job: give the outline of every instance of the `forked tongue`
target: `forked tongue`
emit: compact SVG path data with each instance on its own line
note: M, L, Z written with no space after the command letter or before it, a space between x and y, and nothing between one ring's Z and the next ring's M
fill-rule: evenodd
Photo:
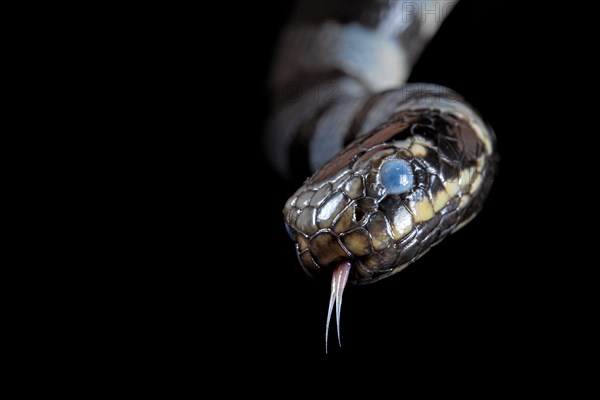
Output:
M326 336L325 340L326 348L326 354L328 347L328 334L330 322L334 305L336 306L336 318L338 342L341 347L340 330L340 318L342 299L344 288L347 282L351 266L349 262L346 261L341 263L334 269L332 277L331 288L331 292L326 327Z

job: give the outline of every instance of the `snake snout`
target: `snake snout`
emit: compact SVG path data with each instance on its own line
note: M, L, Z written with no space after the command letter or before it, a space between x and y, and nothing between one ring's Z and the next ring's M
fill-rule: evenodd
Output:
M292 238L296 243L297 256L306 271L312 273L332 269L344 262L348 262L354 265L359 258L370 255L373 251L371 236L366 227L369 217L373 214L373 210L360 205L355 201L336 200L336 204L324 204L324 208L340 208L332 218L328 217L331 221L324 224L324 219L318 219L319 209L313 211L309 208L301 211L296 222L285 222L289 225ZM303 223L306 214L315 214L315 223L308 226ZM345 203L343 207L339 207L339 203Z

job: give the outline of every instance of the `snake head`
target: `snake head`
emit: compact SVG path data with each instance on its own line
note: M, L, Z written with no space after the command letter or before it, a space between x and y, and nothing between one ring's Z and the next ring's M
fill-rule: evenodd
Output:
M396 273L417 259L446 236L468 222L479 210L491 183L488 154L484 144L478 138L472 122L464 117L429 109L397 115L394 122L355 142L306 181L287 202L283 211L289 234L296 243L297 256L304 270L312 276L331 269L343 263L350 263L352 267L348 281L354 284L370 283Z

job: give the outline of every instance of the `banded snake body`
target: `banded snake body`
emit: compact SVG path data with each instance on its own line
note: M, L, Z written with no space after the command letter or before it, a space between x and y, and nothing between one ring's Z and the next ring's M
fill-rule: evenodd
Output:
M282 34L271 80L275 107L268 126L266 145L272 164L285 176L311 176L287 201L283 210L286 227L295 244L300 265L310 275L331 276L331 294L326 325L326 346L332 311L336 308L338 342L342 296L346 283L360 285L375 282L398 272L418 259L447 236L465 226L481 209L492 184L495 167L495 138L491 129L468 103L450 89L432 84L405 84L409 74L420 54L456 2L424 1L329 0L323 3L305 0L299 2L291 21Z

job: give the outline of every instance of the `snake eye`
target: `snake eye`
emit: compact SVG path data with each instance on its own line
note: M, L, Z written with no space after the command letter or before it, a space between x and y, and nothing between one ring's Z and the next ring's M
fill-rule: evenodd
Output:
M407 161L399 159L394 159L385 162L381 167L380 172L380 180L388 194L400 194L408 191L414 186L414 177L412 167Z
M292 230L288 223L287 222L283 224L285 224L285 228L288 235L293 241L294 239L294 235Z

